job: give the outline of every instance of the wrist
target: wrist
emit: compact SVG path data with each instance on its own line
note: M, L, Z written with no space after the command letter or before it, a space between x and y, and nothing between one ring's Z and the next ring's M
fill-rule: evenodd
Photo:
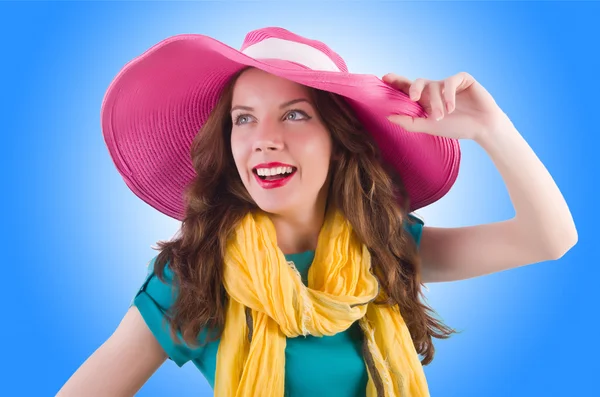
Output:
M516 131L514 126L512 122L508 116L504 112L500 111L495 116L491 117L490 122L486 123L486 128L483 128L477 136L475 136L473 140L481 146L485 146L490 143L494 140L503 136L512 132L510 131Z

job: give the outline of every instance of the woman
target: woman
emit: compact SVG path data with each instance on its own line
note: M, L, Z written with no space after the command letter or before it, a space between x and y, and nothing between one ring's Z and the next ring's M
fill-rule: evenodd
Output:
M159 243L159 254L150 261L148 276L114 335L86 361L65 385L58 395L133 395L168 357L180 366L192 360L219 396L429 396L422 366L431 362L434 354L432 338L448 338L453 331L428 314L432 310L420 301L422 283L461 280L560 257L574 245L578 237L569 210L547 171L485 89L465 72L440 81L418 79L414 82L391 73L380 79L348 73L344 61L324 44L281 29L267 28L249 33L240 52L204 36L184 35L166 40L128 64L112 84L103 105L103 125L107 146L128 186L147 203L182 222L181 233L171 241ZM492 224L458 228L438 228L424 225L412 212L443 197L456 179L460 157L458 139L473 139L487 151L505 180L516 211L514 219Z

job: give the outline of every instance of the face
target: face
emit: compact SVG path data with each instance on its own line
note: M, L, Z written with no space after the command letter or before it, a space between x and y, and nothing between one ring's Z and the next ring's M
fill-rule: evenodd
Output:
M242 181L249 193L260 208L269 213L282 215L304 211L313 211L323 205L327 194L325 184L329 168L332 144L330 134L313 106L313 102L308 87L277 77L257 69L249 69L238 78L233 90L231 118L233 123L231 137L231 147L236 166Z

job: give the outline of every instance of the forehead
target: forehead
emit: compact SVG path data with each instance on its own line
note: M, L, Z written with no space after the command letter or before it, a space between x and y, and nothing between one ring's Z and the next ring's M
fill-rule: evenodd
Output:
M257 69L251 68L240 75L235 84L233 90L233 101L235 105L237 102L250 100L263 102L274 101L283 101L300 97L304 97L310 100L310 91L308 87L302 85Z

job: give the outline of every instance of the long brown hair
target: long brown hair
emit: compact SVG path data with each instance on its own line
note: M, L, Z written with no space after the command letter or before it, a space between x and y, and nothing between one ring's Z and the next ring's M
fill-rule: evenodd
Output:
M427 365L432 361L434 354L433 337L446 339L454 332L432 316L434 312L421 300L420 260L415 242L403 226L403 222L412 222L408 216L409 200L397 175L384 168L377 145L366 131L343 98L328 92L310 89L318 112L332 136L334 156L332 156L328 200L346 216L357 234L370 250L374 269L387 299L377 304L397 304L409 330L418 354L423 355L422 364ZM192 143L191 156L196 176L185 191L186 211L180 231L173 240L157 242L159 252L153 269L160 279L165 282L163 271L167 262L174 275L173 281L178 294L166 317L171 324L172 336L177 339L176 331L180 331L188 346L196 347L219 337L224 326L226 295L222 282L222 264L227 238L247 212L258 208L242 183L234 163L230 147L231 119L229 114L234 83L245 68L235 75L224 89L214 109ZM200 342L197 337L202 329L209 331L208 337ZM405 197L400 203L397 197Z

